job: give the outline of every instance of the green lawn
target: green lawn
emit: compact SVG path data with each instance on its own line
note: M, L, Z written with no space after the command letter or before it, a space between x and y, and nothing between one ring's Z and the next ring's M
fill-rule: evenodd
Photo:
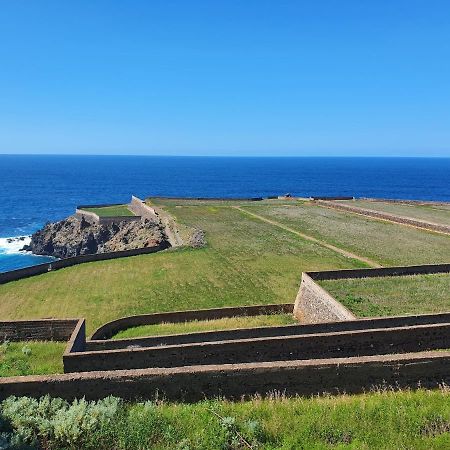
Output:
M386 266L450 262L450 236L442 235L396 224L381 221L310 204L295 206L246 206L245 209L249 211L279 222L299 231L325 241Z
M322 281L318 283L358 316L371 316L450 312L450 274L431 274L425 275L355 279Z
M370 450L413 449L417 450L446 449L450 448L450 395L448 389L431 391L424 390L395 392L389 390L350 396L345 395L317 398L278 398L231 402L214 400L190 404L155 402L125 404L111 398L97 402L84 402L69 404L60 400L42 399L39 403L26 399L8 399L0 405L5 424L10 423L9 433L20 434L27 443L35 443L38 448L58 449L171 450L288 450L313 449ZM8 439L6 432L1 438Z
M135 327L120 332L112 338L114 339L129 338L148 336L176 334L197 332L219 330L268 326L280 326L298 323L294 318L292 314L272 314L266 315L236 317L211 320L193 321L178 323L165 323Z
M450 225L450 206L441 205L415 205L376 201L356 200L354 201L340 201L338 202L346 205L353 206L385 212L401 216L414 218L427 221L446 225Z
M127 205L116 205L112 206L96 208L83 208L83 210L97 214L99 217L122 216L134 216L135 214L128 209Z
M66 344L63 342L36 342L5 342L0 345L0 377L14 376L34 374L42 374L63 373L63 368L62 357Z
M173 208L168 209L182 223L204 229L209 245L201 249L183 249L161 252L155 254L84 264L5 284L0 286L0 317L7 319L54 317L86 317L88 333L106 322L123 316L162 311L168 311L227 306L294 302L298 289L302 271L360 267L361 263L340 255L317 244L306 241L293 234L253 218L233 208L221 208L213 206Z

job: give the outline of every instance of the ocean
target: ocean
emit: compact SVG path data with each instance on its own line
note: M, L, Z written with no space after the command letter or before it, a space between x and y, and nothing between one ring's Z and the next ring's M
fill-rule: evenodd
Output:
M104 156L4 155L0 155L0 272L45 262L49 259L19 252L31 234L47 222L61 219L73 213L76 205L83 204L128 202L132 193L141 197L153 195L217 197L249 197L290 194L299 196L336 195L407 199L438 200L450 201L450 158L275 158ZM12 238L23 237L20 241Z

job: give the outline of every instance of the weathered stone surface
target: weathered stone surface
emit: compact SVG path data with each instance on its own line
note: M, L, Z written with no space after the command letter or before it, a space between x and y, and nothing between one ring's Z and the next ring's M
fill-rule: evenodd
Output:
M81 255L111 252L156 246L168 240L163 227L160 222L144 218L140 221L105 224L90 223L83 218L78 218L71 216L61 221L47 224L42 228L32 235L30 244L23 249L38 255L45 255L63 258Z

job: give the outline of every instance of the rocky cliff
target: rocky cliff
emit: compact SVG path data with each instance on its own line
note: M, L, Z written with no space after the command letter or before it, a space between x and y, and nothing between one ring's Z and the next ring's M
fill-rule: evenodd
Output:
M147 219L134 222L123 222L105 225L91 224L83 218L79 219L73 216L58 222L46 224L43 228L32 235L30 244L25 246L23 250L30 251L35 254L53 256L59 258L64 258L86 254L102 253L163 245L170 246L163 226L160 222Z

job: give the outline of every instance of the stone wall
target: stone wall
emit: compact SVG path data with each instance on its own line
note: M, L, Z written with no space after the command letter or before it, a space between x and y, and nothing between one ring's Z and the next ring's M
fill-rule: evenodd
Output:
M83 255L71 257L21 269L0 273L0 284L6 283L12 281L16 281L25 278L76 265L88 262L107 260L153 253L166 249L169 245L161 244L157 246L113 252Z
M450 323L450 312L440 314L429 314L376 318L357 319L350 321L343 321L320 323L305 325L296 325L273 326L215 331L198 332L160 336L106 340L90 340L86 342L86 351L98 351L124 349L133 346L150 347L166 345L178 345L182 344L243 339L256 339L266 337L275 337L312 334L330 333L389 328Z
M0 379L0 400L12 395L38 397L48 394L70 400L74 398L99 399L109 395L119 396L125 399L153 399L157 396L176 401L196 401L221 396L232 399L239 399L258 394L264 396L279 392L290 396L295 395L309 396L313 395L363 392L377 386L392 386L396 388L414 388L418 386L425 388L434 388L443 383L450 384L450 352L426 352L413 354L368 356L364 357L338 358L310 361L286 361L224 365L195 366L170 369L150 369L81 373L47 376L12 377Z
M121 350L89 351L64 355L64 372L100 371L157 367L174 367L198 365L233 364L256 362L299 360L313 360L340 357L349 357L395 353L417 352L427 350L445 349L450 347L450 323L377 329L367 329L330 333L302 334L300 326L297 335L286 335L248 339L235 339L174 345L162 345L138 348L130 339L130 347Z
M346 308L340 303L333 298L330 294L317 284L313 280L307 273L303 273L300 288L294 306L294 315L300 323L311 323L346 320L354 320L356 317Z
M362 278L386 277L427 274L450 273L450 263L444 264L432 264L408 266L399 266L379 268L357 269L348 269L312 272L307 272L307 275L312 279L317 281L324 280L353 279Z
M0 341L27 341L31 340L46 341L68 341L71 337L73 332L79 321L78 319L44 319L40 320L0 321Z
M354 206L331 202L332 201L320 201L318 204L331 208L355 213L366 216L389 221L422 229L449 234L450 232L450 226L446 225L428 222L423 220L406 217L378 211Z
M154 209L148 205L141 199L133 195L131 201L128 206L131 211L138 216L139 216L154 220L157 220L158 217Z
M292 304L279 304L218 308L199 310L178 311L172 312L130 316L118 319L110 322L102 326L93 333L92 338L94 340L109 339L120 331L133 327L139 326L156 324L164 322L177 323L195 320L211 320L241 316L253 316L265 314L288 313L292 313Z
M133 222L140 221L141 219L140 215L120 216L100 216L95 213L81 209L78 206L74 215L79 219L84 218L87 222L92 223L103 225L107 225L115 223L126 222Z

